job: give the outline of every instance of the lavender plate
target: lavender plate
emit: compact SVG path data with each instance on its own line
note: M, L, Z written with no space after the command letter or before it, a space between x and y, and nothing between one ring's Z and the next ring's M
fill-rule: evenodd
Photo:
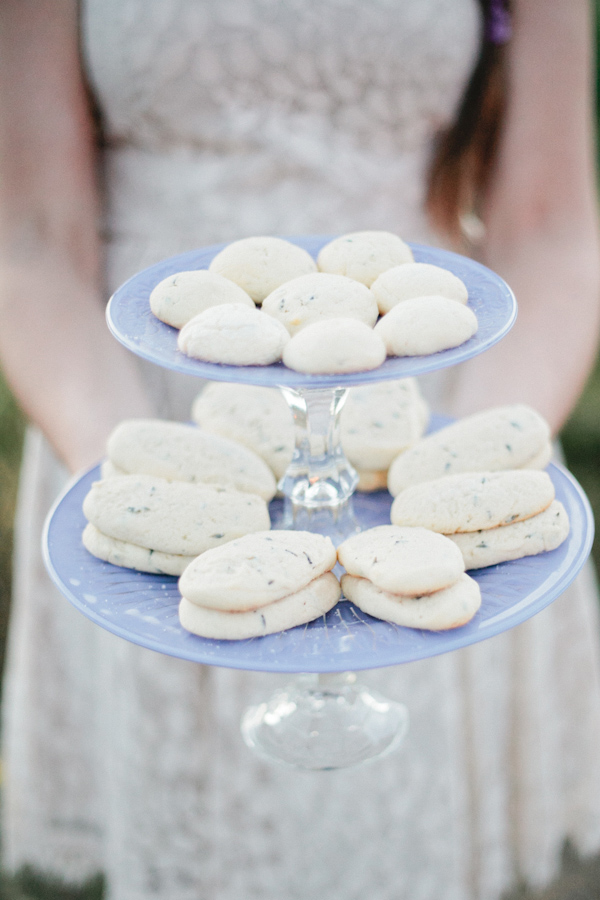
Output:
M204 639L185 632L179 624L177 610L179 595L175 577L144 574L105 563L88 554L80 541L85 522L81 507L83 499L99 472L97 467L70 483L48 516L43 541L44 561L53 580L66 597L91 620L117 635L152 650L200 663L243 669L277 672L331 672L375 668L422 659L472 644L514 627L543 609L559 596L577 575L589 554L593 538L593 518L587 498L574 478L563 468L552 464L548 469L556 489L557 498L564 503L572 525L568 539L554 551L472 572L482 591L482 607L470 623L453 631L435 633L399 627L370 617L343 600L327 616L312 623L272 635L244 641L221 641ZM386 491L371 495L357 494L354 498L355 512L364 528L389 523L390 496ZM281 512L281 501L272 501L271 512L275 527Z
M153 288L164 278L179 271L207 268L214 255L226 245L218 244L167 259L136 274L116 291L107 306L107 323L113 335L133 353L161 366L186 374L219 381L243 382L256 385L322 388L365 383L417 375L458 364L488 349L505 336L515 322L517 310L515 298L509 287L498 275L479 263L446 250L411 244L416 261L432 263L449 269L466 283L469 293L469 305L477 315L479 325L477 333L459 347L422 357L389 358L376 370L344 375L307 375L295 372L279 363L264 367L254 366L240 367L201 362L185 356L177 348L178 331L157 319L150 310L149 296ZM322 247L332 236L305 236L289 238L315 256Z

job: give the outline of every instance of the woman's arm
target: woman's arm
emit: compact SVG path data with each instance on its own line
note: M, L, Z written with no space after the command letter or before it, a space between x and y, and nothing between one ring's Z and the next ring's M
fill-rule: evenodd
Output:
M80 68L76 0L1 0L0 5L0 358L8 381L27 415L43 429L59 455L73 471L100 458L108 432L120 419L152 412L132 359L110 335L105 323L101 287L94 133Z
M460 414L506 402L525 401L547 417L556 433L573 408L593 364L597 346L600 318L600 269L594 157L592 17L588 0L515 0L514 33L509 50L508 106L498 161L484 209L486 236L482 250L482 260L504 277L516 293L520 314L512 332L496 347L459 368L455 413Z

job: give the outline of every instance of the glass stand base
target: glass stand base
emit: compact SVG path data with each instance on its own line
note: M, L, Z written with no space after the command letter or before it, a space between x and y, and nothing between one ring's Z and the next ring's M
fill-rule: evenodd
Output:
M304 770L332 770L359 765L382 757L398 748L407 732L409 719L406 707L390 700L356 682L355 672L321 675L302 675L285 688L276 692L269 700L247 710L242 720L241 729L245 743L261 757Z

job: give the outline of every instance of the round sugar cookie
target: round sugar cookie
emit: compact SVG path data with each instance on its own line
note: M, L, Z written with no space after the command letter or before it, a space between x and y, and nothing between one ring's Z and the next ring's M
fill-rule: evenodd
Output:
M383 342L372 329L359 320L350 318L336 318L316 322L304 328L291 338L284 348L283 361L287 367L303 373L316 374L339 374L369 370L376 368L384 362L386 354Z
M252 534L230 542L226 545L204 553L187 569L179 584L180 591L187 600L203 607L236 612L258 608L297 592L321 575L332 569L336 562L336 551L330 539L319 534L300 531L275 530Z
M406 263L413 262L414 256L409 246L395 234L384 231L363 231L346 234L333 240L324 246L318 254L317 263L319 271L347 276L370 287L379 275L388 269Z
M421 439L392 463L388 478L388 487L391 494L395 496L410 485L461 472L493 471L526 467L543 451L549 441L550 431L548 424L535 410L524 404L513 404L486 410L463 418Z
M408 487L395 498L391 508L391 520L393 524L407 526L421 526L446 535L461 532L484 530L530 518L548 507L555 496L554 487L548 473L541 471L520 469L495 472L458 474Z
M179 333L178 348L188 356L208 362L241 366L250 365L268 365L280 360L284 346L289 340L289 334L281 323L255 308L251 309L240 304L227 304L210 308L189 321Z
M178 329L182 328L194 316L213 306L229 303L238 303L254 308L255 304L251 297L235 283L215 273L205 270L181 271L164 279L150 293L150 306L154 315L162 321Z
M191 413L191 418L206 431L234 440L251 449L265 461L278 479L283 476L292 458L295 438L293 418L286 401L278 389L249 385L213 382L206 385L194 402Z
M478 325L476 316L471 309L445 297L439 296L428 296L408 299L394 306L375 326L375 333L381 337L386 346L387 354L391 356L417 356L428 355L458 346L466 341L476 333Z
M447 269L432 264L415 262L394 267L382 273L371 286L371 290L376 300L380 312L383 316L399 303L412 298L423 296L440 295L464 304L468 302L468 291L464 282Z
M183 628L197 635L207 638L223 640L240 640L263 636L310 622L325 614L334 607L340 597L341 591L339 583L333 573L327 572L296 593L281 599L259 609L242 612L228 612L200 607L183 597L179 606L179 618Z
M385 381L354 387L349 390L340 418L341 439L345 454L354 467L360 470L378 471L387 470L395 458L418 440L423 435L429 420L428 407L421 395L416 379L408 378L397 381Z
M277 287L287 281L317 270L316 263L307 251L281 238L265 236L258 236L241 239L230 244L217 254L209 264L209 271L220 275L237 284L258 304Z
M467 569L476 569L553 550L562 544L569 534L569 520L564 506L555 499L547 508L540 513L523 521L483 531L449 535L461 552Z
M355 318L372 327L378 319L378 309L373 295L365 285L344 276L317 272L299 277L280 286L265 298L262 305L262 310L283 324L292 336L311 323L336 317Z
M123 421L112 431L107 443L108 458L120 471L131 474L145 474L158 476L170 480L230 486L240 491L257 495L268 501L272 499L276 491L275 478L264 460L247 447L227 438L204 432L199 428L185 424L157 419L133 419Z
M407 596L419 596L445 588L456 582L465 570L463 559L459 550L448 538L423 528L413 528L384 525L366 530L345 540L337 549L338 559L348 574L368 579L383 590Z
M93 483L83 503L83 512L87 519L105 535L146 548L180 556L196 556L211 548L252 532L269 530L270 520L266 503L260 497L228 488L165 480L158 477L145 475L126 475Z
M462 574L457 582L448 588L419 597L405 597L384 591L366 579L343 574L341 581L342 592L344 596L366 613L375 617L402 626L433 631L446 630L462 626L471 620L481 605L481 595L478 583L466 574Z
M111 564L153 574L162 574L174 576L180 576L195 557L163 553L110 537L104 534L89 522L83 531L82 538L83 545L92 555Z

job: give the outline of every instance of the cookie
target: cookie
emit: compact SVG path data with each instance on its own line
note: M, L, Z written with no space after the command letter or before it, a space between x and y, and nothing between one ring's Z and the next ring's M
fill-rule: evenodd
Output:
M283 476L292 458L294 447L294 427L293 418L286 401L278 389L221 382L208 383L195 400L190 416L206 431L237 441L252 450L264 460L279 480Z
M346 276L362 283L369 287L381 273L391 268L414 260L413 254L409 246L396 235L385 231L362 231L347 234L333 240L324 246L318 254L317 263L319 270L323 272Z
M196 556L208 549L252 532L268 530L271 526L266 502L257 496L227 488L170 481L147 475L125 475L94 483L84 501L83 510L87 519L105 535L146 548L180 556Z
M102 479L110 478L121 475L128 474L125 470L121 469L117 466L109 459L105 459L100 466L100 475Z
M340 416L341 439L345 454L354 467L360 470L376 471L387 470L397 456L421 438L427 426L429 418L428 407L421 395L416 379L409 378L396 381L384 381L350 388Z
M278 361L289 338L287 330L278 321L256 309L233 303L211 308L195 317L186 324L178 334L178 349L189 356L207 362L240 366L267 365Z
M117 472L154 475L169 480L230 486L240 491L258 495L268 502L276 492L275 478L266 463L250 449L232 440L205 432L198 428L180 423L154 419L133 419L121 422L112 432L107 442L107 452L111 464L117 468Z
M521 468L531 463L549 442L550 431L547 423L535 410L523 404L515 404L487 410L464 418L422 439L395 460L391 465L388 478L388 487L391 494L395 496L410 485L461 472L490 471Z
M481 605L481 594L477 582L464 573L455 584L442 590L419 597L404 597L384 591L365 579L347 575L342 575L341 584L343 595L367 614L401 626L435 631L446 630L462 626L471 620Z
M248 535L203 554L186 571L179 584L181 593L189 601L205 607L227 611L241 611L255 609L281 599L302 589L315 579L333 568L336 562L336 551L330 539L319 534L300 531L275 530Z
M304 328L291 338L284 348L283 361L286 366L297 371L310 374L339 374L371 370L381 365L385 359L386 353L384 344L372 329L359 320L350 318L336 318L313 323Z
M438 295L466 304L468 300L468 291L464 282L448 270L432 264L415 262L397 266L382 273L371 286L371 290L376 300L380 312L383 316L399 303L416 297Z
M530 518L548 507L554 498L554 487L548 474L542 471L528 470L509 470L498 472L474 473L462 473L408 487L395 498L391 508L391 520L393 524L407 526L421 526L446 535L461 532L484 530Z
M545 469L551 461L553 456L553 449L552 442L548 441L536 455L532 459L522 466L522 468L535 469Z
M339 317L358 319L370 327L374 326L378 316L377 304L370 290L364 285L345 276L321 273L314 273L297 278L282 285L266 297L262 305L262 310L283 324L292 336L308 325L321 320Z
M179 616L182 627L195 634L206 638L219 639L240 640L263 636L307 623L325 614L336 605L341 593L339 583L333 573L329 572L316 579L298 592L283 598L257 610L241 612L224 612L219 610L202 608L183 597L179 607Z
M220 275L237 284L258 304L276 288L285 282L317 270L316 263L305 250L281 238L260 236L242 239L231 243L215 256L209 266L209 271Z
M391 356L423 356L453 348L462 344L476 333L478 325L476 316L471 309L445 297L439 296L427 296L408 299L393 307L375 326L375 333L381 337L386 346L387 354Z
M465 570L461 553L449 539L424 528L412 528L383 525L364 531L345 540L338 548L337 552L339 561L349 575L365 578L383 590L407 596L421 596L448 587L456 582Z
M376 471L362 470L357 469L358 481L356 488L357 492L370 493L382 490L386 490L387 482L387 470Z
M83 544L88 551L97 558L115 565L153 574L161 574L175 576L180 576L195 557L163 553L110 537L104 534L89 522L85 527L82 537Z
M467 569L476 569L556 549L569 535L569 519L563 505L555 499L544 511L524 521L483 531L450 535L451 539L461 551Z
M150 295L150 306L154 315L162 321L178 329L182 328L186 323L196 315L213 306L229 303L239 303L254 309L255 304L251 297L235 283L217 274L204 270L179 272L164 279L154 288Z

